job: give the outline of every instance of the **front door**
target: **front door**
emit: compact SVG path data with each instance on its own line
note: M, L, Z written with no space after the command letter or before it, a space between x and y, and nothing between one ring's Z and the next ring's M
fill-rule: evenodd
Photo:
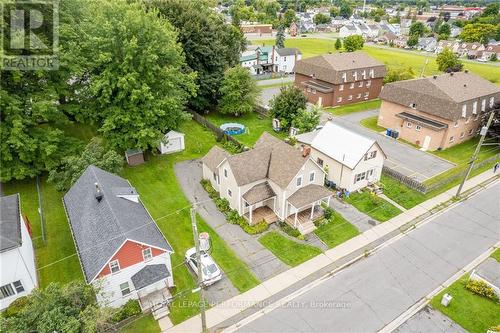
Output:
M422 150L425 151L428 149L431 141L431 137L429 136L425 136L424 141L422 146Z

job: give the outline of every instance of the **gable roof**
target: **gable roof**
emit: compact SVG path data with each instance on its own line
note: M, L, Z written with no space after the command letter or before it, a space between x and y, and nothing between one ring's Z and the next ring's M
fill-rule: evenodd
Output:
M368 138L329 121L321 129L311 132L303 134L297 136L297 141L310 145L312 147L351 169L354 169L359 162L373 145L377 144L375 140ZM379 149L383 152L380 146Z
M226 151L217 146L213 146L209 151L201 160L213 173L217 170L217 166L226 158L231 155Z
M91 283L97 275L127 239L173 252L172 248L165 238L148 212L141 202L135 202L119 196L115 193L123 193L126 188L133 194L137 195L137 193L127 180L91 165L84 172L76 182L64 196L63 200L78 254L87 283ZM95 199L96 190L95 183L98 183L103 196L100 202Z
M276 52L281 56L289 56L297 54L302 54L301 51L297 48L275 48Z
M342 75L345 71L349 74L357 70L368 69L374 69L374 77L379 78L384 76L386 72L386 69L384 64L363 52L345 52L347 53L327 54L300 60L296 63L294 71L297 73L314 77L320 80L336 84L343 83L342 79ZM353 82L353 75L347 75L347 82Z
M17 194L12 194L12 195L0 197L0 252L4 252L18 247L22 245L21 226L19 195Z
M460 72L449 74L443 74L438 76L393 82L384 86L380 95L380 99L406 106L412 104L416 104L416 110L438 116L442 118L454 121L461 117L461 108L458 104L486 96L496 94L500 94L500 87L472 73ZM472 109L470 106L467 111L472 113Z

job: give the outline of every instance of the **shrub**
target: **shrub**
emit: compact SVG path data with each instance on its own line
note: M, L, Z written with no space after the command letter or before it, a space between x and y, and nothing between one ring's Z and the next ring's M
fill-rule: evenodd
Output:
M330 221L329 219L323 218L324 219L319 219L315 221L314 220L314 224L317 228L318 227L328 224Z
M202 186L208 194L211 199L215 199L219 197L219 193L213 188L209 180L203 179L200 182Z
M113 316L112 319L115 322L119 322L135 315L137 315L141 313L142 312L138 301L136 300L130 299L120 308L118 310Z
M240 219L243 218L239 215L237 210L234 209L226 213L226 217L228 222L232 224L240 224Z
M333 217L334 211L332 208L327 206L327 207L324 208L324 218L328 220L329 220Z
M3 315L7 318L14 316L16 316L25 307L29 300L27 296L22 296L12 302L3 313Z
M301 235L299 231L297 229L293 228L284 222L282 221L281 220L278 224L282 231L292 237L298 237Z
M261 233L265 231L269 228L269 225L264 220L255 224L251 226L250 226L246 220L244 220L245 224L242 227L243 230L247 233L251 235L253 235Z
M486 282L478 280L469 280L466 284L465 288L479 295L486 297L495 301L499 300L493 289Z
M222 143L223 148L232 154L236 154L242 152L242 148L233 142L228 140L223 140Z
M227 199L218 197L214 200L217 207L221 212L225 213L229 211L230 209L230 204L228 200Z

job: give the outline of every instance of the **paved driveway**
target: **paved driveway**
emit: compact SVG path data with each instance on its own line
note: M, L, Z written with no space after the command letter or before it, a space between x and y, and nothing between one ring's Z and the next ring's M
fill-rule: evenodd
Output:
M429 153L424 152L375 132L362 126L359 122L366 118L378 115L378 110L371 110L369 111L356 112L341 116L333 117L335 122L354 131L376 140L380 145L388 157L385 163L385 165L402 173L410 177L414 177L420 181L423 181L445 171L455 165Z
M210 199L200 183L202 176L201 162L198 160L191 160L178 163L173 167L178 181L186 197L193 203L196 196L198 202L208 201L198 205L198 213L236 253L250 268L257 278L263 281L290 268L282 262L261 244L257 240L259 235L253 236L246 233L237 225L227 223L225 217Z
M401 314L491 247L500 239L500 212L498 208L500 192L500 183L483 191L436 217L431 221L378 251L369 257L354 264L278 308L261 316L247 325L240 328L239 332L375 332L391 322Z
M393 332L396 333L416 333L420 332L433 333L468 333L462 327L440 312L431 308L432 307L427 306L413 316Z
M280 87L266 88L264 86L260 93L259 104L267 108L269 105L269 103L272 98L279 93L281 88Z

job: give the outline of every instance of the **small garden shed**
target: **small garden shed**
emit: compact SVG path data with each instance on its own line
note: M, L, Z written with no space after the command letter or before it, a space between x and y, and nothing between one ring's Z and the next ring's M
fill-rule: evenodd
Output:
M133 166L138 165L144 163L144 155L142 150L137 148L135 149L130 149L126 150L125 155L128 165Z
M184 134L179 132L173 131L173 130L164 135L164 140L159 144L158 149L161 154L168 154L184 150L185 149Z

